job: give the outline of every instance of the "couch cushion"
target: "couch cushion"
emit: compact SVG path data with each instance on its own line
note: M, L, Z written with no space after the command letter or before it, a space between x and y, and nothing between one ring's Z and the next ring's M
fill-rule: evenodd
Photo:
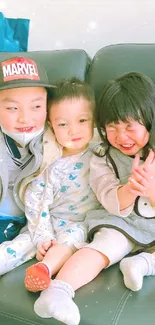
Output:
M105 84L108 80L113 79L125 73L131 72L133 71L142 72L148 75L155 83L155 44L121 44L119 45L113 45L104 47L97 52L94 58L90 67L88 78L89 82L93 87L95 91L96 97L98 98L101 90Z
M47 71L48 76L51 83L51 84L55 84L58 81L65 78L65 79L75 77L79 78L80 80L84 80L88 70L91 61L87 53L83 50L74 49L72 50L68 50L46 51L39 51L10 53L2 52L0 54L0 61L4 60L13 56L19 56L28 57L32 59L32 60L36 60L40 62L45 68Z
M129 290L124 286L121 272L120 272L117 264L108 269L104 270L96 279L86 286L78 290L75 299L75 301L79 306L81 314L81 320L80 325L128 325L135 324L139 325L154 324L155 314L154 302L155 282L154 276L145 278L143 288L142 290L136 293ZM3 276L0 281L0 324L11 325L20 325L24 324L35 325L57 325L61 323L53 319L43 319L34 314L33 307L35 301L39 295L27 291L24 286L25 269L32 263L32 261L21 266L9 273Z

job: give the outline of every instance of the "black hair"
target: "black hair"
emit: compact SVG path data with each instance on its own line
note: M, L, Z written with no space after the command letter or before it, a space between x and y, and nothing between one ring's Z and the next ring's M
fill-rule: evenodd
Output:
M98 103L95 112L95 119L98 131L103 143L105 150L105 155L108 153L110 146L106 136L105 127L108 124L112 123L127 122L131 119L137 121L145 126L150 135L149 142L144 149L144 154L145 158L148 153L148 148L155 149L155 86L153 82L149 77L142 73L132 72L110 81L105 85L103 89Z
M48 101L48 113L50 109L50 108L53 103L57 103L65 99L81 98L81 97L89 102L90 102L90 107L92 110L92 111L94 115L95 105L95 97L94 92L91 86L87 83L76 78L70 78L72 79L67 79L63 80L56 84L56 88L53 89L51 95L50 99Z

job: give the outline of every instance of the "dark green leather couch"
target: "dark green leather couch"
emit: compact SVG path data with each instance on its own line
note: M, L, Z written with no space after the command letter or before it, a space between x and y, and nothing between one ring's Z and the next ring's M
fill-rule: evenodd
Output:
M75 76L81 79L87 79L93 87L97 98L103 85L110 79L130 71L140 71L145 73L151 77L155 83L155 44L122 44L120 45L114 45L103 48L96 53L95 57L91 60L87 54L82 50L41 51L37 52L24 53L25 56L29 56L40 61L48 71L49 76L51 83L54 83L62 78L66 78ZM148 277L144 279L143 289L139 292L132 292L125 287L123 283L123 279L118 265L114 265L108 269L103 271L96 279L86 286L78 290L75 300L79 307L81 312L81 320L80 325L155 325L155 277ZM53 319L43 319L38 317L33 311L33 305L38 295L27 292L23 283L26 268L35 261L30 261L0 278L0 325L57 325L61 323ZM0 53L0 60L9 57L11 53Z

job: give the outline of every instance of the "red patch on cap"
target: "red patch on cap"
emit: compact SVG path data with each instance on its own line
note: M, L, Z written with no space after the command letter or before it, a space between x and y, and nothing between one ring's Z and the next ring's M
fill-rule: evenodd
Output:
M38 72L37 66L35 62L29 59L25 58L13 58L6 61L1 62L3 77L4 82L21 79L36 80L40 80L40 78Z

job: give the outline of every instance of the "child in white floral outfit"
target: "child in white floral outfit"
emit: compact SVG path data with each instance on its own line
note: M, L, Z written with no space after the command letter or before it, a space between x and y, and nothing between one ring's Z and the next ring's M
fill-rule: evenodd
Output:
M49 106L49 120L53 129L57 142L62 146L62 156L54 161L40 177L33 181L27 190L25 198L26 214L28 221L28 227L32 237L33 242L37 248L37 252L36 257L40 262L28 268L26 272L25 284L27 289L34 292L46 289L49 285L53 274L57 273L70 256L76 251L80 244L86 241L87 237L87 228L84 222L87 210L98 208L99 204L89 184L89 163L95 143L91 140L93 136L93 116L95 103L93 91L90 86L77 80L63 81L55 90L52 100Z

